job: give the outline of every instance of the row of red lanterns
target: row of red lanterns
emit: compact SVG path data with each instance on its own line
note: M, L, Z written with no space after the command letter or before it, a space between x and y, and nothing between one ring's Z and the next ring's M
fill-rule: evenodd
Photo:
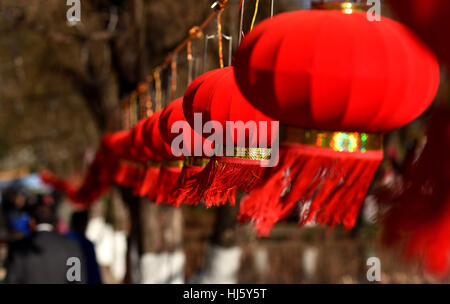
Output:
M251 220L261 236L268 234L273 225L296 210L300 210L300 223L305 224L312 221L330 226L341 224L348 229L352 228L371 182L383 157L382 133L404 126L420 116L431 105L439 84L439 66L434 54L403 25L387 18L371 23L364 13L343 14L339 11L310 10L284 13L263 22L247 35L236 52L233 67L211 71L194 80L183 97L172 102L168 107L137 123L132 129L105 136L82 186L76 189L48 173L42 174L45 180L68 193L69 197L76 203L88 206L114 183L133 188L136 195L147 196L152 202L175 204L196 204L202 201L208 206L224 204L228 201L233 204L238 190L249 194L241 201L239 219L244 222ZM201 135L201 148L210 144L205 133L195 134L194 113L201 113L203 121L217 121L225 131L227 121L281 122L279 151L270 146L254 148L251 144L264 131L268 143L272 142L273 129L256 130L256 134L249 133L243 146L238 146L237 137L232 134L234 155L208 157L204 155L193 157L197 138ZM174 156L171 145L178 134L170 132L176 121L186 121L191 128L184 143L191 143L183 155ZM260 165L272 156L276 153L280 164L267 168Z

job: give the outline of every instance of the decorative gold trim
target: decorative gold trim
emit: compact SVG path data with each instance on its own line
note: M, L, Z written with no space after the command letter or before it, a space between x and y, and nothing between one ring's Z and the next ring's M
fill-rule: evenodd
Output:
M120 161L123 165L124 164L137 168L142 169L144 169L152 167L156 168L161 166L161 163L159 162L148 161L144 163L139 162L125 159L121 159Z
M231 157L243 159L254 160L270 160L271 156L271 149L269 148L241 147L234 147L233 154L232 156L228 155L227 150L227 148L224 148L224 154L222 154L226 157Z
M299 143L317 147L330 149L339 152L362 152L382 150L383 148L383 134L351 132L328 131L310 130L297 128L287 127L286 132L286 142Z
M125 159L121 159L120 162L122 164L123 164L140 169L145 169L146 167L147 166L143 163L138 162L130 160Z
M368 4L363 3L347 2L343 2L333 1L329 2L325 0L323 0L319 2L313 2L311 5L312 9L325 10L341 10L343 13L348 14L352 14L354 10L355 11L361 11L366 12L369 8Z
M182 168L184 164L184 161L182 160L164 160L163 159L162 166L166 167L175 168Z
M186 165L202 167L206 167L210 160L209 158L188 157L187 158L186 156L184 163Z
M147 160L146 165L147 168L152 167L154 168L161 167L161 162L148 161Z

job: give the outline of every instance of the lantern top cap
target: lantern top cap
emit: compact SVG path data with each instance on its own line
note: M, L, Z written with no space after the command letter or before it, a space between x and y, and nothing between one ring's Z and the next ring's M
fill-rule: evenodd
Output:
M317 0L315 1L313 0L311 5L313 9L326 10L341 10L343 13L348 14L352 14L354 10L355 11L367 11L370 7L365 3L353 1L345 1L343 2L339 1Z

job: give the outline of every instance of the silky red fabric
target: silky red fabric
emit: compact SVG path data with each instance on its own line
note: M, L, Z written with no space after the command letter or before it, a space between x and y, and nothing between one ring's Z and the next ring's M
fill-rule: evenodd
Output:
M186 117L191 127L194 125L193 117L193 113L202 113L203 124L209 121L217 121L221 125L224 132L223 137L223 143L226 144L226 134L230 134L235 145L237 143L237 128L232 129L226 122L242 122L245 124L249 122L254 122L256 127L253 131L246 130L245 142L238 146L258 145L259 129L261 121L267 122L266 137L268 146L270 147L271 136L270 126L273 119L265 115L249 103L239 90L235 80L233 67L227 67L222 69L214 70L201 76L202 78L198 81L195 80L185 95L183 102L183 106ZM209 134L203 134L206 138Z
M416 32L433 50L441 61L449 67L450 67L450 40L448 38L450 27L450 18L448 17L450 12L450 1L446 0L390 0L389 5L393 8L394 12L399 18L403 22Z
M189 154L184 156L194 156L194 131L187 122L184 114L183 107L183 98L179 98L169 104L163 111L160 118L159 123L159 127L162 137L166 143L170 146L175 138L179 136L182 132L183 140L183 144ZM173 134L171 130L173 125L178 122L183 122L183 131L177 132L173 132ZM202 139L197 143L201 146L205 140L203 137L199 137Z
M211 91L212 88L205 86L204 83L205 81L220 71L219 69L215 69L201 75L194 80L187 89L184 95L183 100L183 111L187 121L188 121L192 128L193 127L194 117L194 113L198 113L202 114L203 121L207 121L211 120L209 110L210 106L210 102L209 98L203 99L198 97L201 95L205 96L205 93L200 93L203 91Z
M160 131L159 124L159 120L163 110L161 110L154 113L146 122L143 127L143 143L149 150L158 155L164 159L174 159L170 149L170 145L164 141Z
M234 60L236 80L242 92L252 104L263 112L285 123L296 127L343 131L383 132L398 128L412 121L425 111L431 103L437 91L439 83L439 67L434 54L403 25L385 17L379 22L370 22L363 13L344 14L339 11L304 10L280 14L263 22L247 35L236 52Z
M133 128L130 133L130 139L128 148L129 152L133 158L131 159L133 160L142 162L151 161L157 162L162 160L161 156L156 151L152 150L144 144L144 138L151 135L144 132L146 124L149 123L151 118L147 118L138 122Z

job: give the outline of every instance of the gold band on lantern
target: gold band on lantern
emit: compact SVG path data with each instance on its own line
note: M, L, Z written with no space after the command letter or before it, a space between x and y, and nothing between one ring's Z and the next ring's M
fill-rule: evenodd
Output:
M210 160L209 158L188 157L187 158L186 156L184 163L185 165L202 167L206 167Z
M154 167L156 168L161 166L161 163L159 162L148 161L144 163L139 162L130 160L122 159L121 158L120 163L125 164L129 166L141 169L145 169L147 168Z
M156 168L161 167L161 162L147 161L146 164L147 168Z
M227 148L224 148L224 156L250 160L260 160L258 161L266 160L270 160L271 158L271 149L269 148L244 147L243 147L234 147L233 154L232 156L228 155L227 154Z
M128 166L140 169L145 169L146 167L147 166L143 163L129 160L123 159L119 161L121 162L120 163Z
M163 160L163 161L162 165L166 167L173 168L182 168L184 164L184 161L182 160Z
M285 142L298 143L323 148L331 149L338 152L362 152L382 150L383 148L383 134L351 132L327 131L311 130L288 127L286 131L286 137Z
M366 11L370 8L369 7L368 5L364 3L347 2L341 2L333 1L329 2L325 0L321 0L323 1L313 1L312 5L311 3L312 9L327 10L341 10L343 13L348 14L352 14L354 10L355 11Z

